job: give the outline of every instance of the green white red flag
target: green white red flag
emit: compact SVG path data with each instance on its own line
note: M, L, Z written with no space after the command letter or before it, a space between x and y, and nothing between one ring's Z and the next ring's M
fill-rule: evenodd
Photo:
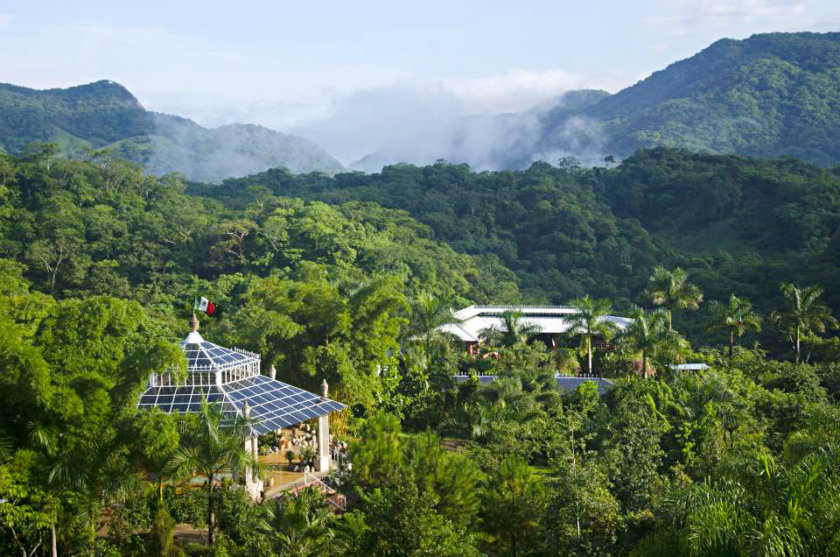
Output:
M216 308L214 304L205 297L196 297L194 301L194 309L205 313L210 316L214 315L216 312Z

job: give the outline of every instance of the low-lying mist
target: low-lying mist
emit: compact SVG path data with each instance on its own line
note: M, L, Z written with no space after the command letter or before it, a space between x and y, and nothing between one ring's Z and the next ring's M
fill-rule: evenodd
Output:
M271 168L283 166L296 174L317 171L333 174L342 170L343 166L326 151L308 140L274 131L262 126L235 124L208 129L186 119L165 115L155 115L155 134L151 137L145 166L149 171L158 174L178 171L192 180L215 183L230 177L239 177L262 172Z
M294 129L296 133L311 139L329 151L351 169L372 172L379 171L384 165L402 162L420 165L430 164L440 159L453 163L466 163L476 170L522 169L538 159L553 163L566 156L573 156L586 165L600 164L605 156L605 142L597 122L575 114L573 110L580 107L582 97L590 96L593 102L606 94L601 92L579 91L568 92L528 110L504 113L488 113L469 115L471 105L448 90L431 91L389 87L364 91L343 98L335 104L331 118Z

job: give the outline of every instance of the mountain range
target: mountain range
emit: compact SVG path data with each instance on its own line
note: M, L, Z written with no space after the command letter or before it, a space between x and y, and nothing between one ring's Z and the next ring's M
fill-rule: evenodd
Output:
M354 170L378 171L385 165L400 162L428 164L441 159L483 170L527 168L534 160L553 162L570 155L590 166L601 164L608 154L623 159L641 148L672 147L713 154L736 154L763 157L794 157L825 166L840 164L840 33L774 33L756 35L743 40L721 39L690 58L674 63L630 87L613 94L597 90L569 91L546 105L525 112L505 114L479 114L451 121L434 130L410 130L403 141L394 141L351 165ZM194 181L216 183L226 178L243 176L282 166L294 173L317 171L332 174L343 171L342 165L325 150L303 138L252 125L235 124L207 130L189 119L146 111L127 89L108 80L66 89L36 90L0 83L0 148L18 155L29 141L55 141L64 154L79 154L85 146L110 149L158 174L178 170Z
M416 149L423 141L405 140L403 149L394 144L355 163L356 168L375 171L387 162L430 163L439 158L458 163L465 162L478 169L523 169L538 159L553 162L570 154L588 165L599 164L608 155L624 158L641 148L674 147L712 154L737 154L762 157L791 156L826 166L840 163L840 33L773 33L755 35L743 40L721 39L690 58L676 62L616 94L593 90L571 91L559 97L552 105L519 113L464 118L453 122L435 138L434 158L426 155L430 148Z
M147 111L127 89L114 82L106 80L65 89L36 90L8 84L0 84L0 149L18 155L31 141L51 141L57 143L61 152L68 155L80 154L84 148L111 148L123 157L141 164L156 175L179 170L191 180L216 182L228 177L243 176L282 166L296 173L316 171L332 174L343 170L342 165L325 151L308 140L254 125L233 124L212 129L205 128L186 118Z

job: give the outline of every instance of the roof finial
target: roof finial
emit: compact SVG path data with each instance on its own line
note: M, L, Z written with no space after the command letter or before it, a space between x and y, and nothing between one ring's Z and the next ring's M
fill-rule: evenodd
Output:
M327 379L323 379L321 385L322 394L322 398L324 399L328 398L328 384L326 380Z
M244 420L250 420L250 411L251 409L249 404L246 400L243 407Z
M196 315L194 311L190 319L190 324L192 332L197 332L199 328L200 324L198 319Z

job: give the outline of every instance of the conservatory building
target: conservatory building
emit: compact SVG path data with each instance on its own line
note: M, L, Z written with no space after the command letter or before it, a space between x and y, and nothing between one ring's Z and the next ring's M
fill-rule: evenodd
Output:
M258 455L258 436L272 431L276 431L318 418L317 452L316 465L319 471L329 471L331 464L330 455L329 414L344 409L344 405L328 398L326 382L322 383L322 392L320 396L275 379L272 365L271 377L260 375L260 355L235 348L226 348L204 340L198 331L199 323L194 314L191 321L191 331L181 344L187 358L188 370L185 381L177 382L170 372L152 373L137 405L138 410L156 407L167 413L185 413L198 412L203 399L221 405L223 417L230 419L237 415L247 421L249 433L244 440L246 449L252 452L255 459ZM259 498L263 483L250 472L246 472L246 487L253 498Z

